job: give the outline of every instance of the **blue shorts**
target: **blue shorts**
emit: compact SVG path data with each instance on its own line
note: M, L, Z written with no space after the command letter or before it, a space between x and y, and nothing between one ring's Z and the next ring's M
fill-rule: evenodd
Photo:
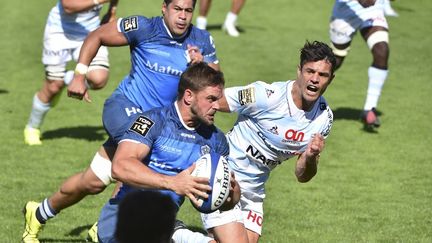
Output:
M104 146L109 147L117 147L117 145L120 140L129 127L131 126L135 119L135 115L142 112L141 108L133 103L125 96L119 91L115 91L106 101L105 100L102 118L103 120L103 125L105 129L109 136L108 140L104 144Z
M110 199L104 206L101 211L101 213L98 222L98 236L99 242L104 243L115 243L118 241L116 241L114 236L116 228L117 220L118 204L118 200L116 200Z

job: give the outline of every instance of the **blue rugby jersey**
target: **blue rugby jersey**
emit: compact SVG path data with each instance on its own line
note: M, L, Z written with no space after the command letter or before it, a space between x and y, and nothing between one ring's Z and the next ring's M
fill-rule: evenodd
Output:
M156 172L167 175L175 175L191 166L198 158L207 153L211 152L215 152L227 157L229 152L228 144L224 133L215 126L207 126L203 124L194 129L186 126L182 120L175 104L166 107L153 109L135 116L135 119L131 119L132 123L120 142L127 140L131 140L148 145L151 148L150 153L142 162ZM185 198L171 191L165 191L180 207ZM120 190L116 198L120 199L128 192L135 189L125 184L124 184Z
M148 110L155 107L161 107L173 103L177 95L177 89L180 76L187 67L188 63L187 50L187 45L197 46L200 50L204 57L204 61L210 63L218 63L214 45L211 35L206 31L200 30L192 26L182 36L174 38L169 31L164 22L162 17L147 18L143 16L132 16L118 20L118 30L124 34L130 44L131 62L132 66L129 74L123 79L118 88L131 101L144 110Z

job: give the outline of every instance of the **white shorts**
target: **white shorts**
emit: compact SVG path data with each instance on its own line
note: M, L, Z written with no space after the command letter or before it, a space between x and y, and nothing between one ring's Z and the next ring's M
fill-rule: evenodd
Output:
M382 8L382 0L377 0L375 5L365 8L356 1L336 1L333 10L330 22L330 38L333 43L338 44L345 44L351 41L357 30L369 27L375 26L379 26L388 29L388 24L383 12Z
M66 70L66 63L72 60L77 61L79 56L80 49L83 43L84 38L80 38L69 36L62 32L58 32L58 29L50 28L48 24L45 28L44 37L44 46L42 56L42 63L46 66L51 66L64 67L64 70ZM109 66L108 57L108 50L106 46L101 46L98 52L92 62L98 61L98 64L102 62L104 66Z
M257 196L253 193L249 193L243 190L240 201L232 210L222 212L218 210L210 214L201 214L202 221L205 228L208 229L225 224L232 222L243 222L246 229L253 231L260 235L262 231L263 217L263 200L261 196Z

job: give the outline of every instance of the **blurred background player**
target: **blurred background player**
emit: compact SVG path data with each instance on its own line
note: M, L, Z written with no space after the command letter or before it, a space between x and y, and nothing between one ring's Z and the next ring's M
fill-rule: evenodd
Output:
M228 33L227 34L233 37L238 37L240 34L236 26L238 16L246 1L247 0L232 0L231 10L227 14L224 22L221 28ZM208 12L210 8L212 0L200 0L199 7L199 15L196 19L196 27L200 29L207 29L207 18Z
M78 65L88 66L101 45L112 46L130 46L130 51L132 66L129 73L112 94L109 105L113 103L119 108L117 112L105 112L107 101L104 106L103 119L104 127L110 137L99 149L96 153L87 169L66 179L57 191L40 203L31 201L27 203L24 210L26 223L23 238L24 242L37 242L38 234L47 220L56 216L60 211L77 203L86 196L102 192L113 180L111 174L111 160L117 146L115 137L123 135L124 131L116 129L129 120L129 116L157 107L168 105L175 101L177 94L177 89L180 75L190 64L203 61L213 68L219 69L215 46L212 38L208 32L196 28L191 25L195 4L195 0L164 0L161 5L162 15L150 18L142 16L130 16L104 25L92 32L86 39L82 47L78 61ZM84 83L85 75L79 72L74 75L74 79L68 87L68 95L75 98L88 100L89 96L87 88ZM121 102L125 100L129 103Z
M264 201L266 197L265 184L273 170L284 161L290 159L296 159L295 166L295 174L299 182L304 183L310 181L317 173L320 154L324 149L324 141L330 133L333 121L333 114L323 95L334 77L336 59L330 47L324 43L315 41L311 43L306 42L300 53L300 60L297 70L297 78L293 80L274 82L269 84L259 81L243 86L226 88L224 92L225 98L221 99L220 106L221 111L238 113L238 117L234 127L226 134L230 150L229 163L241 190L240 206L225 212L217 211L210 214L201 214L205 229L210 230L216 227L223 233L215 237L217 241L225 242L223 237L231 232L235 232L235 225L225 224L226 220L234 217L238 214L242 215L248 238L249 243L258 241L261 235L264 219Z
M373 58L372 63L368 70L369 81L366 99L361 116L363 122L366 130L374 129L380 126L380 121L376 109L381 92L385 81L388 75L389 41L388 24L383 12L383 0L360 0L356 1L350 0L336 0L334 5L330 22L330 37L334 52L337 58L336 70L340 67L344 59L348 54L351 42L356 32L359 30L368 47L371 51Z
M49 14L45 28L44 37L44 44L42 60L45 68L46 79L41 89L34 95L33 100L32 108L28 122L24 130L24 140L27 145L42 145L40 128L43 122L45 116L50 109L55 106L58 99L64 86L69 84L73 77L74 71L66 71L66 66L68 62L72 60L76 61L78 57L82 43L89 33L97 28L100 24L99 14L103 4L109 2L109 0L62 0L57 2L56 6L52 8ZM105 86L108 79L109 73L108 51L106 47L102 46L95 57L89 65L86 77L89 86L94 89L99 89ZM103 22L108 22L115 19L116 3L109 8L107 13L103 18Z
M397 12L392 8L390 0L384 0L384 5L383 7L384 13L386 16L397 17L399 16Z
M120 203L118 209L118 215L115 232L115 238L118 243L143 243L143 236L145 236L145 243L171 243L171 236L174 232L176 213L177 215L177 207L170 197L157 191L136 191L128 194L124 198Z

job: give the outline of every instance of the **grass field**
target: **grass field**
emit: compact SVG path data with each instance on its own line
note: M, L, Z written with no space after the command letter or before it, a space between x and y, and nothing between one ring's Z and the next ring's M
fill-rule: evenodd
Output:
M431 85L432 25L432 2L428 0L394 1L393 6L400 14L400 18L388 18L390 26L390 73L380 100L379 110L382 114L382 126L377 133L363 132L358 116L363 106L367 85L367 69L372 59L366 45L358 35L354 40L350 54L325 95L335 113L335 122L321 159L318 175L308 184L297 183L294 176L294 162L288 161L274 171L267 185L267 195L262 242L432 242L432 132ZM44 146L32 147L24 145L22 132L28 118L33 94L40 88L44 75L41 59L43 29L49 9L55 4L55 0L22 1L2 1L0 20L3 27L0 43L0 164L0 192L2 196L0 206L0 242L20 242L23 226L22 208L27 200L41 200L56 190L65 178L87 167L95 151L106 138L101 122L102 104L130 68L128 48L110 48L111 74L110 82L105 89L92 93L93 103L87 104L70 99L64 95L59 105L48 114L43 129ZM238 23L244 32L239 38L230 38L219 30L231 1L214 1L209 17L210 31L215 39L219 58L229 86L244 84L257 80L272 81L294 79L300 49L306 39L328 41L328 21L333 1L274 0L270 1L247 1ZM83 242L88 228L97 219L100 209L111 193L110 187L103 194L89 197L73 207L66 210L49 222L40 236L41 242ZM119 16L138 14L152 16L160 14L161 1L121 0L119 8ZM192 227L201 228L199 214L186 201L178 216ZM235 120L235 115L218 114L217 124L226 132Z

